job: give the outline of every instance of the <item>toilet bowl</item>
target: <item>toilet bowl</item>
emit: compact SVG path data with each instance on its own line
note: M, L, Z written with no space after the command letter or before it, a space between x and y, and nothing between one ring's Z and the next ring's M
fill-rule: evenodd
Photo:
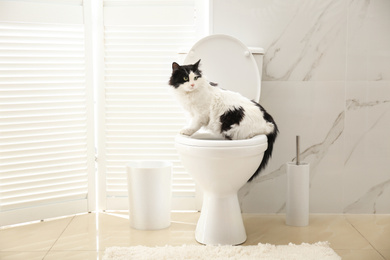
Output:
M250 139L225 141L209 133L196 133L190 137L182 135L176 136L175 146L179 153L183 165L203 191L203 203L199 220L196 228L195 237L197 241L203 244L216 245L236 245L245 242L246 238L245 228L242 219L241 212L237 195L238 190L244 185L256 170L261 162L264 151L267 149L267 137L264 135L259 135Z
M207 132L198 132L191 136L177 135L175 139L175 145L184 167L203 191L203 202L200 217L196 228L195 237L199 243L211 245L236 245L245 242L246 236L237 194L238 190L244 185L255 172L261 163L264 153L267 148L267 138L264 134L243 140L226 140ZM252 100L258 101L260 97L262 58L263 50L258 48L251 50L238 40L230 36L224 35L211 35L200 40L193 46L184 59L184 64L191 64L201 59L201 69L210 81L218 83L222 88L238 92Z

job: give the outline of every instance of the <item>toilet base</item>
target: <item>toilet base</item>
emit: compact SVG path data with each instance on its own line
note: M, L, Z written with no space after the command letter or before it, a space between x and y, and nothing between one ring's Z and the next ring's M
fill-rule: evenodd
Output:
M195 238L199 243L209 245L236 245L244 243L247 237L238 200L237 193L233 194L223 195L215 194L204 192L203 203L200 217L196 229Z

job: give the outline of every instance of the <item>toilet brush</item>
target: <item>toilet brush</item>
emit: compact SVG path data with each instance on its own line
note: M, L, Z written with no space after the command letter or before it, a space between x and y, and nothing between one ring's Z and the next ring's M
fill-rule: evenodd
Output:
M300 157L299 136L296 136L296 162L287 162L287 187L286 210L286 224L292 226L307 226L309 223L309 179L310 177L309 172L310 166L308 163L300 162Z

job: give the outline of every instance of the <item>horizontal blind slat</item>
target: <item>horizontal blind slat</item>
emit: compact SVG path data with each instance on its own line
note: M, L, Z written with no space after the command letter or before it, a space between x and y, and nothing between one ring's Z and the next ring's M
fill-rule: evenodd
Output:
M44 194L39 194L35 196L26 196L17 200L11 200L0 203L0 210L3 211L11 210L16 208L35 207L41 205L57 203L60 201L70 201L80 199L84 199L87 195L86 190L87 186L82 186L75 189L70 189L59 191L58 190L50 193Z
M75 176L86 176L86 167L72 167L74 168L64 169L60 171L40 171L42 172L31 174L33 173L15 175L9 176L1 176L1 181L4 188L5 189L11 188L15 185L19 185L25 183L31 183L44 181L53 179L57 179L57 180L65 178L65 179L74 177Z
M38 178L43 175L56 173L61 174L61 172L65 176L75 170L79 170L81 169L85 171L87 170L87 166L83 160L67 162L61 164L49 165L40 167L20 169L16 171L9 171L1 173L1 180L8 180L10 183L21 178L29 177Z

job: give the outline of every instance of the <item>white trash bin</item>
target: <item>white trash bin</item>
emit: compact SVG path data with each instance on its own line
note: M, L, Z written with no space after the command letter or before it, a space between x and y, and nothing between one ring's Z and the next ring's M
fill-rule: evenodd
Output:
M171 173L172 163L165 161L134 161L127 164L127 175L128 187L130 224L133 228L141 230L153 230L166 228L170 226L171 208Z

